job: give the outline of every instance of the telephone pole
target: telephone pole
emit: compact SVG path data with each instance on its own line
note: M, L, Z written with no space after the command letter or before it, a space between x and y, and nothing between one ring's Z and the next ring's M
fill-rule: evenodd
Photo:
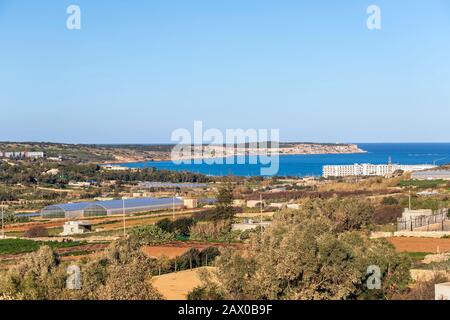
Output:
M173 221L175 221L175 194L174 192L173 199Z
M2 204L1 208L2 207L1 209L2 213L2 218L1 216L2 222L2 239L6 238L5 237L4 232L4 208Z
M126 198L122 197L122 203L123 219L123 235L125 239L126 236L126 230L125 213L125 199Z
M413 209L412 208L411 199L411 190L409 190L409 210Z
M262 234L262 229L263 213L263 208L262 195L260 192L260 230Z

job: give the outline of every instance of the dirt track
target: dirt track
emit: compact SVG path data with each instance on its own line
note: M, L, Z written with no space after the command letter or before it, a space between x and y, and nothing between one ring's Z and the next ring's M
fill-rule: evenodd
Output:
M390 242L395 246L397 252L428 252L432 253L441 252L450 252L450 239L432 238L395 237L394 237L386 239Z
M187 300L187 294L194 288L201 285L201 281L199 277L199 271L202 269L212 270L215 268L209 267L204 267L191 270L187 270L158 276L152 278L152 283L155 288L168 300Z

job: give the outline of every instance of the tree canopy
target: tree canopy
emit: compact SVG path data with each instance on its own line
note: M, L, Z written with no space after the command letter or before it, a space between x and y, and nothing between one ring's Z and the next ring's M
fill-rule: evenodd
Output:
M248 250L243 251L228 249L216 261L216 271L205 278L205 285L197 289L191 297L200 297L202 292L230 299L352 299L389 298L394 294L405 289L410 279L409 272L410 262L408 258L396 254L392 245L383 240L371 240L360 228L369 224L371 211L367 204L356 200L348 201L334 200L330 201L310 200L305 203L300 210L289 210L281 212L275 216L272 226L261 234L255 234ZM380 271L381 289L369 290L367 283L373 274L367 271L370 266L377 266Z

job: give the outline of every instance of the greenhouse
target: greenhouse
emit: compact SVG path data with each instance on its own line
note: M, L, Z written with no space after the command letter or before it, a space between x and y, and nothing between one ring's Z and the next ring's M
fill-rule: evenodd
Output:
M88 202L81 202L79 203L73 203L61 204L51 205L46 207L42 209L41 214L42 218L78 218L83 216L84 209L92 203Z
M112 215L123 214L129 214L176 208L181 208L185 205L181 198L130 198L132 199L114 200L105 201L85 202L51 205L42 209L41 216L47 218L73 218L92 217Z

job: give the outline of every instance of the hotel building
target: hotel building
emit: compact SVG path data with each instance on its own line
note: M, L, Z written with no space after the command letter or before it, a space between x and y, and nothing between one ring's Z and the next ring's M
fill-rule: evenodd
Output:
M323 177L334 177L357 176L390 176L396 171L401 170L407 172L417 171L429 169L436 167L432 165L409 165L387 164L354 164L352 165L329 165L323 166Z

